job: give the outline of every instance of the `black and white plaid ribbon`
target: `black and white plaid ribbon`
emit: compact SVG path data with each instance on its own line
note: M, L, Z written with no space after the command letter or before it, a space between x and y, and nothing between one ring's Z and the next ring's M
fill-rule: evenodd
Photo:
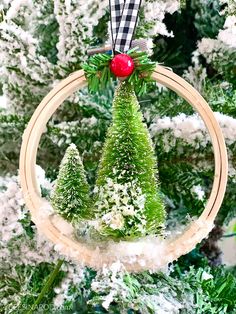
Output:
M113 48L113 52L127 52L130 48L137 22L139 9L141 4L141 0L110 0L111 24L111 28Z

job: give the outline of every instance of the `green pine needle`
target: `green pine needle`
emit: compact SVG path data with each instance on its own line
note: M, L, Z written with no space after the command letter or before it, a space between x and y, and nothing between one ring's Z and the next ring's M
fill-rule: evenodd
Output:
M27 313L28 314L33 314L36 310L38 313L37 308L45 296L48 292L49 290L52 286L58 275L62 265L64 261L63 260L59 260L56 265L56 266L51 273L48 278L46 283L43 287L43 288L32 306L30 309Z
M96 54L90 58L88 62L83 65L83 68L85 72L85 75L88 81L89 90L92 92L95 92L99 90L105 88L110 81L113 74L111 72L109 68L110 61L112 60L112 56L107 54Z

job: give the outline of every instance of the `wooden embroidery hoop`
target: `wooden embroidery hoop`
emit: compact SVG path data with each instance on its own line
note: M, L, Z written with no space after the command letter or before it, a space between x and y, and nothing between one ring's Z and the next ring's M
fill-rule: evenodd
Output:
M83 70L78 70L62 81L44 98L35 111L24 133L20 156L20 178L25 202L31 213L33 221L41 232L56 245L60 247L63 253L73 251L73 259L88 266L98 269L104 265L114 262L116 258L109 253L99 260L94 256L94 249L66 234L62 233L49 216L41 220L41 211L45 205L45 200L40 195L40 189L37 183L35 170L37 151L42 133L45 132L46 125L53 114L66 98L82 87L86 86L86 80ZM215 163L215 172L212 190L204 211L198 219L192 222L186 230L179 236L169 241L165 252L161 254L160 259L156 268L160 268L177 259L181 256L191 251L201 240L207 236L211 228L203 228L203 225L213 226L214 220L218 212L224 197L227 181L228 164L227 157L227 153L223 136L219 125L212 111L209 106L200 94L188 83L183 79L166 68L158 65L152 75L154 80L174 91L188 102L199 114L203 120L209 132L213 146ZM145 265L141 265L138 261L125 263L125 266L128 271L134 272L146 269L150 266L147 260Z

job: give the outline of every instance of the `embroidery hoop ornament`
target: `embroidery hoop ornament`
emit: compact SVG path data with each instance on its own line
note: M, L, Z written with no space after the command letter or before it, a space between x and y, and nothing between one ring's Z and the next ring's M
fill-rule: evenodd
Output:
M86 79L82 69L73 73L68 77L60 82L42 101L35 111L24 133L20 156L20 180L26 204L30 211L32 216L32 220L40 231L57 246L60 252L75 261L96 269L102 268L104 264L109 265L118 260L115 249L111 251L104 249L98 252L95 248L85 243L80 242L70 234L64 233L61 227L56 224L53 218L56 215L44 214L42 210L52 205L40 196L40 189L37 183L35 170L36 166L36 159L38 147L41 136L45 131L46 125L53 114L66 98L82 87L86 86ZM209 132L213 146L215 165L215 169L214 180L211 193L205 208L200 217L196 220L191 222L184 232L177 237L170 239L163 239L166 243L164 250L157 256L151 258L152 250L148 243L144 247L142 252L132 257L134 261L130 262L130 242L123 241L124 248L123 252L124 256L119 256L119 258L129 272L136 272L149 269L156 270L161 269L181 256L191 251L202 239L206 237L212 228L214 220L220 208L225 192L227 181L228 164L226 147L221 129L212 111L207 103L199 93L188 83L183 79L166 68L157 65L155 70L152 76L155 81L169 88L187 101L199 114L203 120Z

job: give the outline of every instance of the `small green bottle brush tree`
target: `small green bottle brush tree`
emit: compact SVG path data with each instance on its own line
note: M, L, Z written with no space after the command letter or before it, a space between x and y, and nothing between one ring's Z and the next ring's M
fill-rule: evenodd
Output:
M60 168L55 190L52 196L52 205L57 213L74 224L86 220L99 235L105 239L119 239L130 240L148 235L161 234L164 227L166 213L160 194L157 178L156 160L151 139L146 126L143 122L143 118L135 92L135 83L127 78L120 82L116 91L113 103L113 116L112 123L108 131L99 167L95 188L91 197L83 166L77 150L75 146L70 146L66 152ZM150 76L151 72L146 71L145 80L142 84L146 83L146 78Z
M91 217L91 212L90 191L89 186L87 182L84 168L78 151L75 145L71 144L67 149L64 156L60 166L59 173L53 193L51 199L51 203L56 212L68 221L71 222L76 222L82 219L86 219Z

